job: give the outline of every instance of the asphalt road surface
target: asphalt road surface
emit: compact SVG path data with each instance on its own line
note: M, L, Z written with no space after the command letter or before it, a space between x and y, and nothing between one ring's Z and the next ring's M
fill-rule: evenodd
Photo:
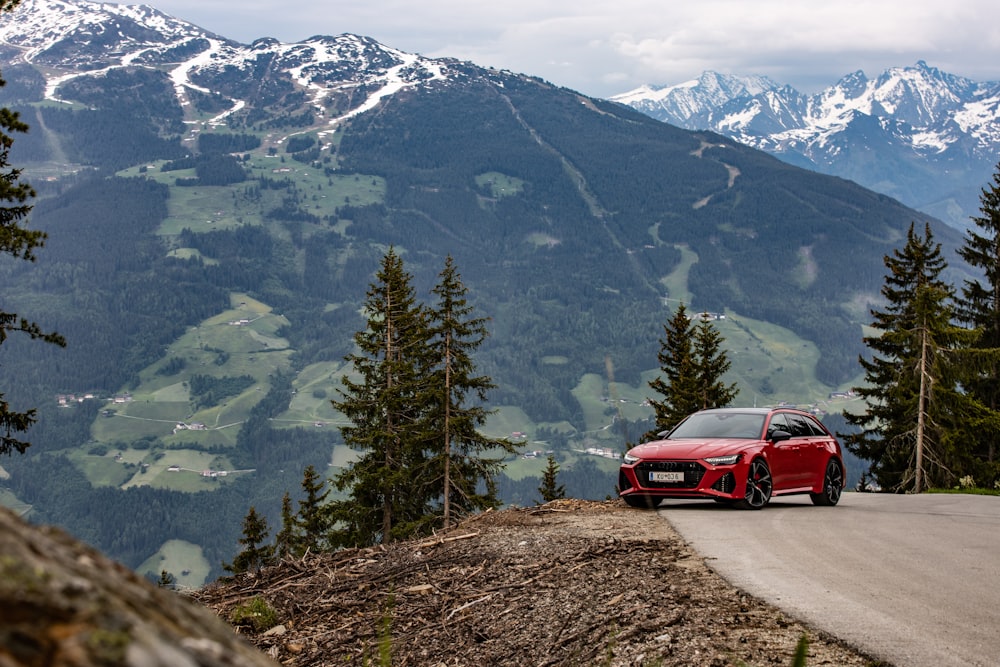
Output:
M1000 666L1000 497L944 494L896 495L845 493L837 507L814 507L807 496L776 497L761 511L739 511L712 502L664 500L658 511L715 570L734 585L786 611L790 615L843 640L869 654L899 667Z

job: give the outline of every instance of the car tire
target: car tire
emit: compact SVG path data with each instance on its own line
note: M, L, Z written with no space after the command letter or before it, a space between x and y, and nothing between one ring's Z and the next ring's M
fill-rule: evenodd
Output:
M660 498L642 495L630 494L622 497L626 504L631 507L643 509L655 509L659 504L661 500Z
M771 497L773 487L771 474L767 462L760 458L756 458L750 463L745 495L743 499L736 502L734 506L742 509L753 510L758 510L767 505Z
M830 459L827 464L824 476L823 489L821 493L810 493L810 497L813 503L818 506L835 506L839 501L842 492L843 484L843 473L840 466L836 460Z

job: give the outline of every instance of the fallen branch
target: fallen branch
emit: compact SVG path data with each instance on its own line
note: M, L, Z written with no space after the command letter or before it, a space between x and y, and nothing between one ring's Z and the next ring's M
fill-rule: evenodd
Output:
M416 544L416 548L424 548L450 542L472 538L477 536L481 533L477 532L454 536L429 540Z
M446 616L446 621L449 620L457 613L475 605L490 599L495 595L495 593L491 593L478 599L467 603L451 611L447 617Z

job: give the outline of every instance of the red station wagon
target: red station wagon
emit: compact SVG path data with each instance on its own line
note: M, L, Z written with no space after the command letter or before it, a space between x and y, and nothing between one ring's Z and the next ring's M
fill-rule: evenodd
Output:
M839 441L812 415L799 409L780 408L724 408L699 411L687 417L660 439L636 446L625 454L619 473L619 495L632 507L654 508L665 498L709 498L745 509L762 509L774 495L809 494L814 504L832 506L838 503L844 485L845 471Z

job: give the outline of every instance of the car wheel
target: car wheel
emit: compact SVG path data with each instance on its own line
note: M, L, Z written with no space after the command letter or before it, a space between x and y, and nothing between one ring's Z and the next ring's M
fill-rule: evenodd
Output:
M811 500L815 505L822 506L835 506L839 501L842 492L843 484L843 474L839 464L832 458L827 465L824 477L823 491L820 493L810 493Z
M752 461L749 468L745 495L743 500L739 501L734 505L743 509L758 510L762 508L769 502L772 491L772 478L767 464L763 459L757 458Z
M662 499L654 497L632 494L622 496L622 497L626 504L631 507L643 509L655 509L659 504Z

